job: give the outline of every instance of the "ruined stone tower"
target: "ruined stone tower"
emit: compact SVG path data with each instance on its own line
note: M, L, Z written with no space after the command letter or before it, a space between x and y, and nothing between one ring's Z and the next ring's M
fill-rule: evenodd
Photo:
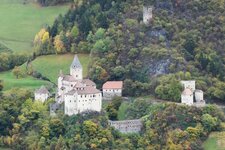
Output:
M144 6L143 9L143 21L145 25L149 25L153 17L152 10L153 12L153 7L149 6Z

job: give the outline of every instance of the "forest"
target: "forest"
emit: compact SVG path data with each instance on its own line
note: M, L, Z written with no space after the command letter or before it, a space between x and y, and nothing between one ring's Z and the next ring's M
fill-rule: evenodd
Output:
M225 85L224 78L225 73L224 60L224 18L224 1L182 1L177 0L163 1L142 1L138 0L132 1L112 1L102 0L98 1L76 0L65 15L59 15L52 26L47 26L41 30L35 37L33 43L34 51L33 55L26 54L21 55L15 55L12 53L0 53L0 71L6 71L22 64L28 60L32 60L41 55L71 53L82 53L91 54L92 61L89 72L89 78L93 79L99 86L107 80L123 80L125 84L125 95L129 96L154 95L162 99L174 101L178 101L182 89L179 88L179 80L184 79L189 79L196 80L197 84L197 88L204 91L207 99L211 101L225 101L225 95L224 90ZM143 5L149 6L153 6L153 18L149 26L144 25L142 18L143 10ZM176 89L168 93L167 90L172 88Z
M31 98L33 94L29 91L21 89L15 89L1 96L0 111L1 120L0 123L0 146L15 149L53 149L57 150L68 149L78 149L82 150L89 149L103 149L107 148L112 149L154 149L158 150L163 149L167 149L172 150L177 149L181 150L186 149L202 150L202 142L206 139L208 134L213 131L220 131L225 130L225 117L222 111L215 106L211 105L203 108L191 107L183 105L169 104L164 103L154 105L144 100L136 100L132 103L129 104L126 114L127 118L132 119L141 117L144 125L140 134L122 134L108 125L108 113L104 111L100 113L94 112L70 116L70 117L63 115L63 111L59 111L57 116L53 117L49 116L49 104L52 100L51 99L43 103L37 101L33 102ZM111 106L116 109L120 104L118 98L113 100Z
M124 80L125 86L125 95L130 96L136 96L153 94L159 98L174 101L179 101L181 89L179 85L179 80L184 79L189 79L196 80L197 84L197 88L202 89L209 100L225 100L225 95L224 90L225 85L224 48L225 43L224 38L225 27L224 26L224 1L182 1L177 0L165 1L142 1L138 0L132 1L116 1L110 2L106 0L94 1L82 0L84 1L75 1L74 5L64 16L60 15L55 21L53 26L43 29L35 36L34 43L35 55L43 55L55 53L59 54L71 52L72 53L90 53L92 57L93 62L89 72L89 77L100 85L107 80ZM143 5L149 6L153 6L153 20L149 26L144 25L142 21ZM166 92L170 89L175 89L170 92Z
M216 131L225 131L225 118L224 111L214 105L209 105L199 108L193 106L179 105L172 103L161 103L153 104L150 100L136 98L140 96L150 95L163 100L175 102L180 102L181 89L180 80L196 80L196 87L204 91L207 102L213 103L214 101L225 102L225 39L225 0L219 0L182 0L117 0L113 1L107 0L74 0L66 15L59 15L52 25L43 27L35 36L33 42L33 54L21 55L10 53L0 53L0 71L15 69L26 62L30 62L41 55L73 53L71 54L87 54L91 55L88 77L97 83L98 89L106 80L124 80L124 96L133 98L127 105L125 119L142 119L143 127L139 134L123 134L108 125L107 120L118 120L118 111L124 99L115 97L111 102L104 104L104 108L101 113L93 112L70 116L64 115L62 110L57 111L57 115L53 117L49 115L49 104L55 100L50 99L44 103L34 100L33 91L21 88L12 89L6 92L2 92L5 83L0 80L0 148L21 149L49 149L53 150L72 149L84 150L89 149L118 149L159 150L163 149L174 150L203 150L202 145L210 133ZM153 18L149 25L143 24L143 6L153 6ZM65 0L37 0L44 7L61 4L70 1Z

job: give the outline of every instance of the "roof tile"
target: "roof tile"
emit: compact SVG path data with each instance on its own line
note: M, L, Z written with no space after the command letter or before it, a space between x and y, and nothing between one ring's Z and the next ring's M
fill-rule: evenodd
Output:
M123 87L123 81L107 81L107 82L103 84L103 89L122 89Z

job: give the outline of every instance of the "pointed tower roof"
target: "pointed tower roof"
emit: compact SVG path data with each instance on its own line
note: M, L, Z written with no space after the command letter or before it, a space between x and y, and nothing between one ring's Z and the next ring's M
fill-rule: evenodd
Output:
M75 55L74 59L71 65L71 68L75 69L78 68L82 68L82 66L79 60L77 55Z

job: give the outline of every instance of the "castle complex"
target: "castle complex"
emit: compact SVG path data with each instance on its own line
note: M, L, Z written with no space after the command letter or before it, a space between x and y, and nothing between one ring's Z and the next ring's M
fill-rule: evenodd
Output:
M64 102L64 113L68 115L71 115L89 111L95 111L99 112L101 111L102 103L102 92L97 89L96 88L96 84L92 81L88 79L83 79L83 70L77 55L75 55L74 59L70 67L70 74L68 75L64 75L61 71L58 80L58 86L56 94L56 100L59 104Z
M50 105L50 112L53 116L56 110L60 108L60 104L64 104L64 114L69 115L69 116L85 112L94 111L100 112L102 107L102 92L96 88L96 84L92 81L88 79L83 79L83 69L81 64L76 54L70 68L70 74L66 75L60 72L58 79L58 85L56 93L56 103ZM203 96L203 91L195 89L195 82L193 79L188 81L180 81L184 89L181 95L181 103L188 105L196 105L197 107L201 107L205 105L204 97ZM140 132L143 126L141 119L136 119L136 120L108 121L109 125L114 128L123 133L136 133ZM103 86L103 94L105 99L108 100L112 99L115 96L122 96L123 82L121 81L107 81ZM50 94L45 87L41 87L41 88L35 91L35 100L40 100L43 102L49 98Z

